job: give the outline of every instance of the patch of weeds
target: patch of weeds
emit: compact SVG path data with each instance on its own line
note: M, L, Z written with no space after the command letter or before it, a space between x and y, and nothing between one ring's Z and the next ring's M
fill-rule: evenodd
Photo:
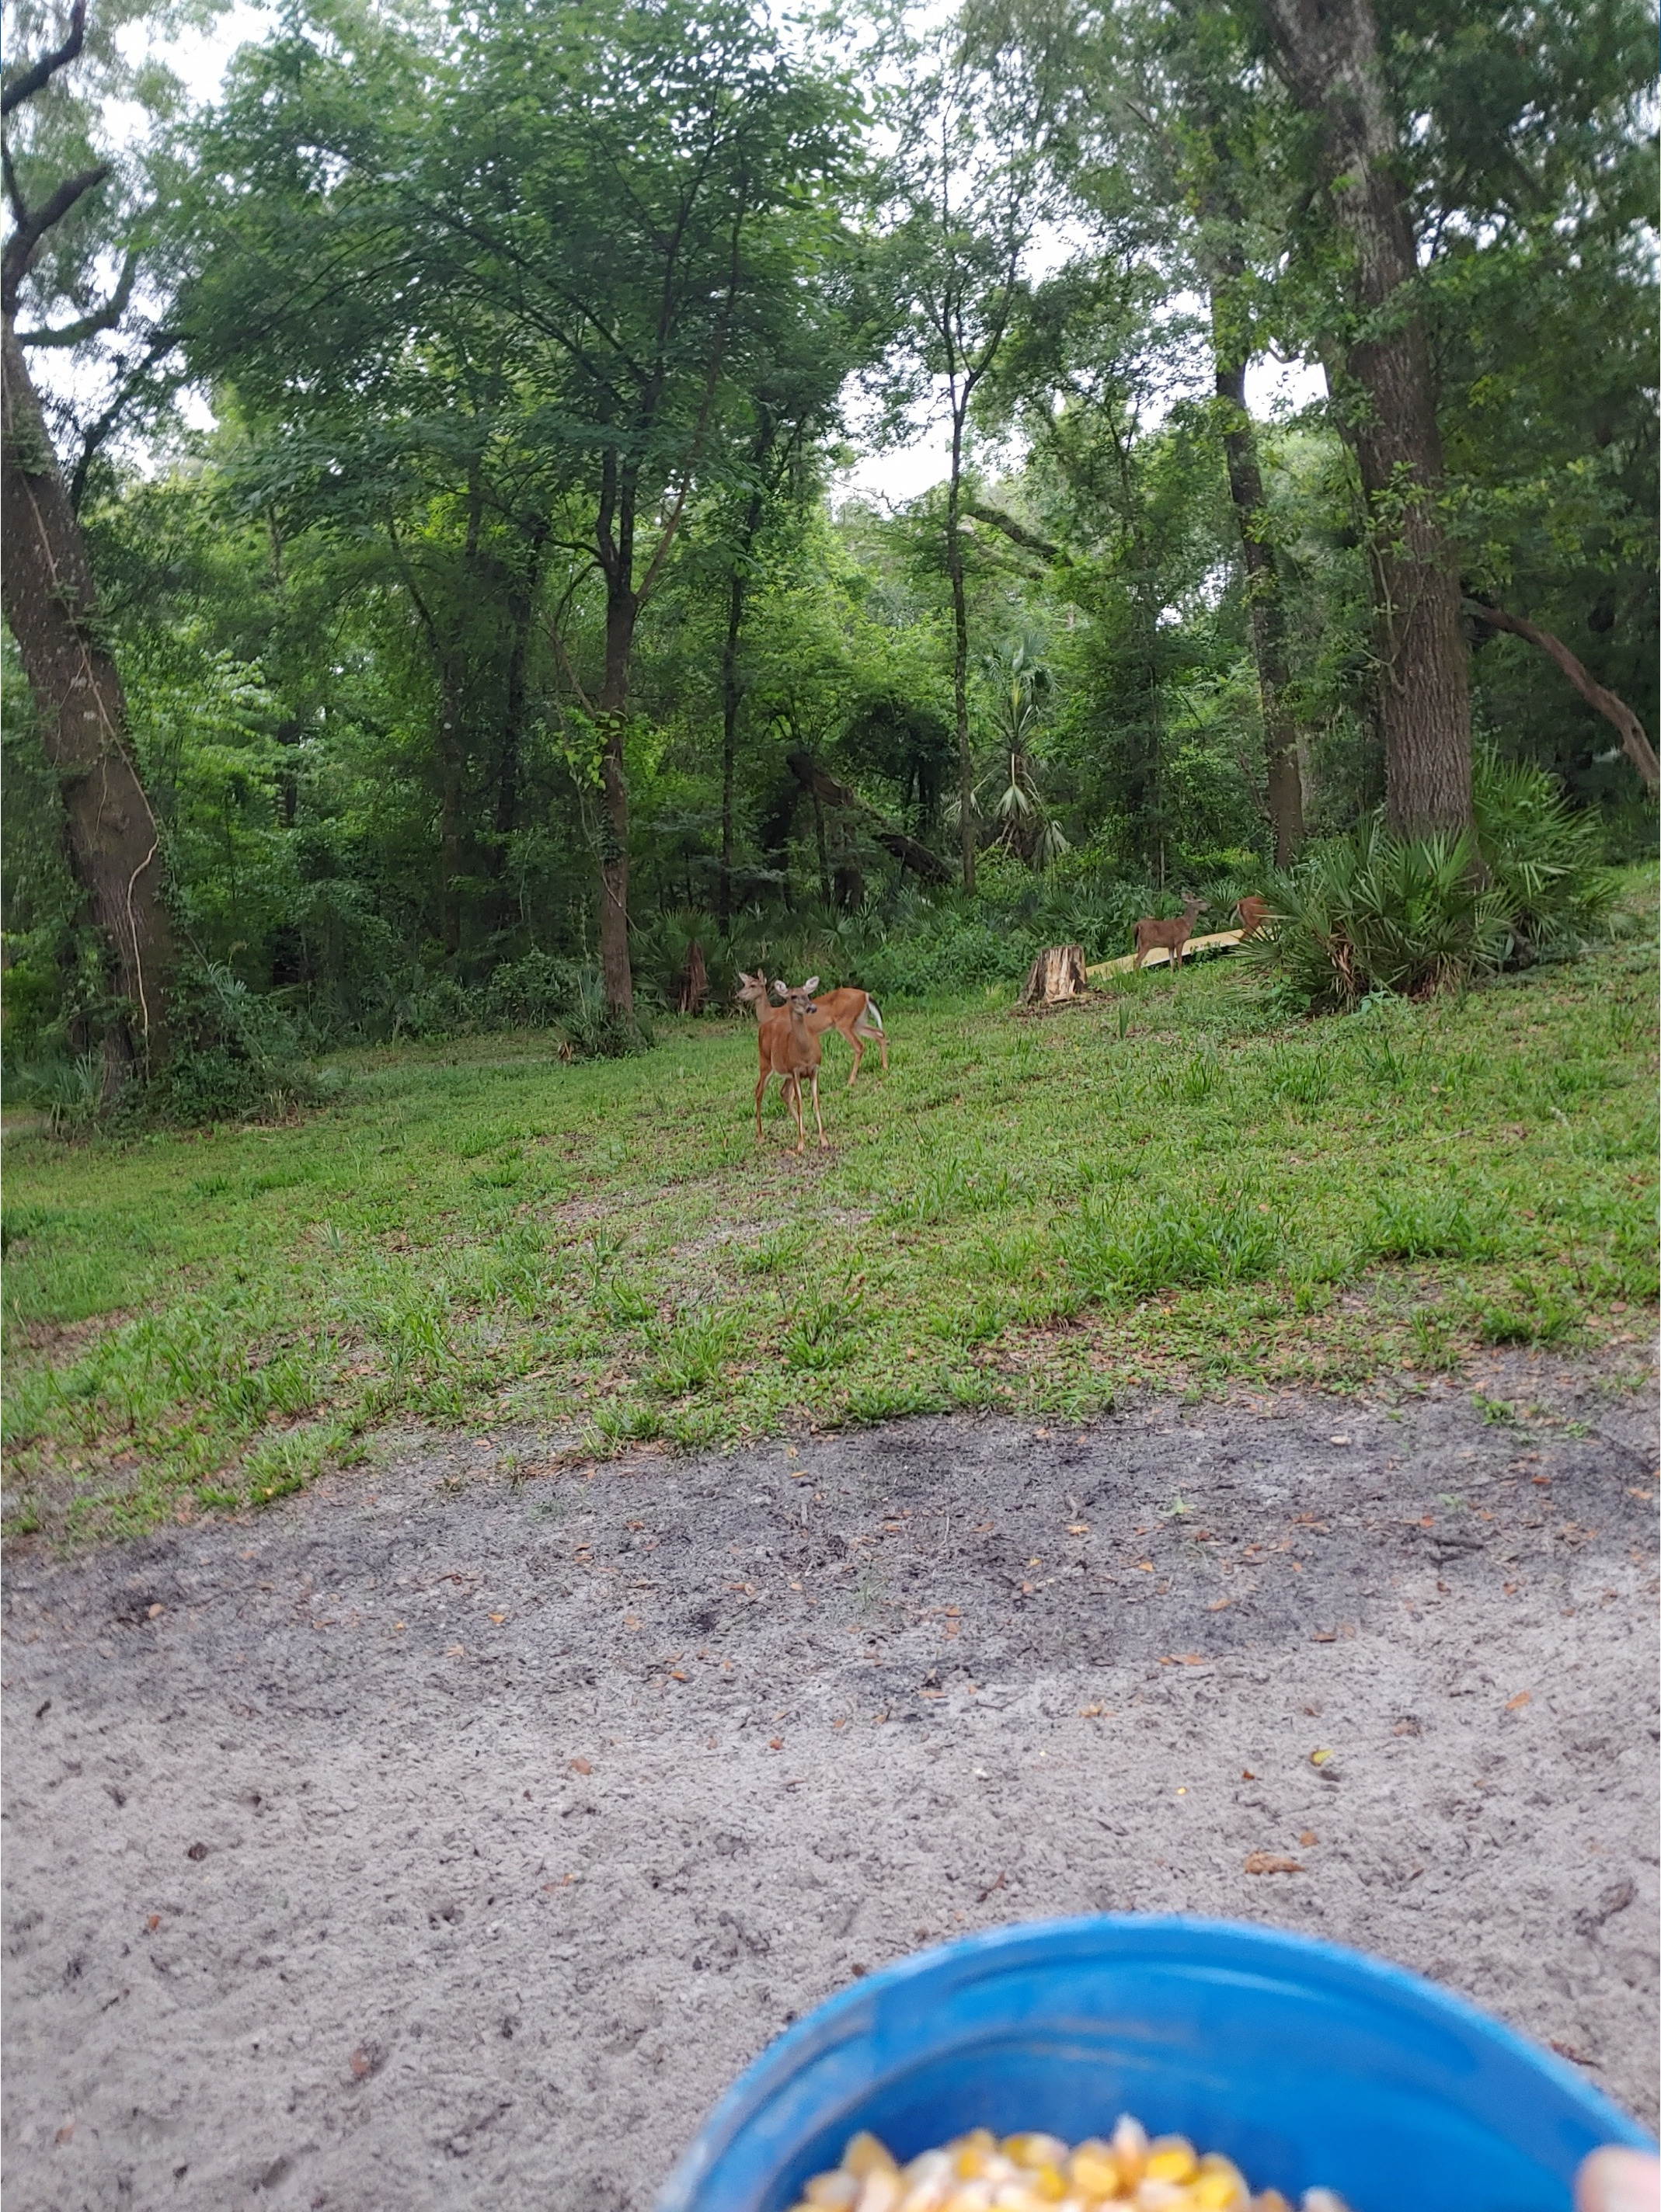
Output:
M1272 1049L1264 1063L1267 1094L1277 1103L1306 1109L1323 1103L1332 1092L1334 1077L1330 1063L1325 1053L1283 1045Z
M1126 1228L1086 1217L1069 1244L1068 1259L1080 1285L1092 1294L1114 1287L1132 1294L1149 1294L1168 1289L1219 1286L1273 1274L1281 1257L1280 1240L1271 1223L1239 1199L1208 1204L1166 1197L1159 1200L1151 1212Z
M802 1258L809 1248L808 1231L802 1225L794 1224L762 1237L755 1246L742 1255L738 1264L745 1274L763 1277L791 1270Z
M1512 1401L1492 1398L1479 1391L1473 1394L1472 1402L1486 1425L1513 1426L1518 1419L1517 1407Z
M802 1301L787 1315L782 1347L785 1365L800 1371L821 1372L842 1364L864 1333L859 1323L865 1285L862 1276L852 1279L839 1291L835 1291Z
M658 1301L651 1293L624 1276L605 1284L594 1302L603 1317L620 1328L638 1326L653 1319L658 1311Z
M1010 1205L1015 1194L1015 1184L1006 1167L983 1165L970 1166L959 1158L947 1158L926 1174L920 1182L882 1206L875 1217L879 1223L894 1225L928 1225L945 1222L964 1214L998 1209Z
M1178 1073L1174 1093L1190 1106L1203 1105L1217 1091L1220 1079L1220 1066L1215 1050L1208 1050L1198 1054L1187 1061Z
M1436 1309L1418 1308L1411 1316L1410 1332L1415 1368L1423 1370L1445 1372L1455 1370L1462 1363L1462 1357L1448 1318Z
M654 1442L665 1433L665 1418L648 1405L615 1401L600 1407L593 1416L593 1431L601 1448L615 1448L630 1442Z
M1451 1193L1409 1191L1399 1194L1384 1193L1375 1201L1372 1223L1364 1234L1361 1250L1367 1257L1402 1261L1448 1257L1465 1259L1478 1255L1486 1244L1463 1199Z
M729 1310L684 1314L670 1327L654 1336L660 1360L648 1383L654 1393L667 1397L680 1397L703 1390L719 1382L736 1348L745 1316Z
M872 1424L946 1410L945 1395L933 1387L880 1378L853 1387L844 1399L843 1410L848 1421L861 1424Z
M1476 1305L1475 1316L1475 1330L1486 1343L1547 1346L1577 1341L1584 1334L1579 1315L1569 1299L1526 1277L1512 1277L1508 1297Z

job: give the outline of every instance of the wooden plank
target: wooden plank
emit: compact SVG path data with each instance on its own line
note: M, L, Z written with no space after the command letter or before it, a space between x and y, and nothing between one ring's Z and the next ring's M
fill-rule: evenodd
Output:
M1200 953L1232 949L1241 942L1244 932L1237 929L1189 938L1184 948L1184 960ZM1092 982L1112 975L1132 972L1135 963L1135 953L1091 966L1086 971ZM1171 956L1168 950L1163 946L1152 948L1143 962L1143 969L1170 963Z

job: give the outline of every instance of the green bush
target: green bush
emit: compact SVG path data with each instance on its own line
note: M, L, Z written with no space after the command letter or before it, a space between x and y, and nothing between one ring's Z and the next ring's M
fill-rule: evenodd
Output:
M1348 1011L1370 994L1384 992L1415 997L1466 982L1503 964L1510 937L1502 893L1481 880L1475 841L1470 836L1395 838L1376 816L1363 822L1352 836L1317 844L1293 872L1270 882L1270 931L1244 947L1248 960L1275 976L1285 999L1311 1012Z
M1364 820L1352 836L1317 844L1292 872L1269 881L1269 931L1245 948L1249 961L1273 976L1283 1003L1309 1012L1348 1011L1378 994L1420 996L1550 955L1575 951L1608 921L1618 886L1601 863L1596 823L1570 808L1554 779L1535 766L1502 762L1489 750L1478 757L1474 769L1475 831L1457 837L1396 838L1377 814Z
M485 1021L492 1027L545 1029L556 1026L570 1013L578 999L580 972L577 963L542 951L532 951L515 962L498 966L491 975L484 994L483 1012Z
M1475 765L1473 796L1478 846L1494 885L1504 901L1511 945L1506 964L1524 965L1550 953L1573 951L1605 927L1619 887L1612 872L1600 865L1601 835L1596 818L1572 809L1555 779L1531 763L1502 761L1490 750L1480 754Z

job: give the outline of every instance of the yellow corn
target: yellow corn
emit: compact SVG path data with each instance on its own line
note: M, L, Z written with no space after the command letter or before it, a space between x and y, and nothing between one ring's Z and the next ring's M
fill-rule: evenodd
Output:
M1110 2142L1091 2137L1073 2148L1047 2131L1020 2131L1001 2139L980 2128L916 2156L903 2169L879 2138L864 2130L849 2138L839 2168L810 2179L790 2212L1293 2212L1286 2197L1271 2188L1254 2197L1235 2163L1218 2152L1200 2154L1180 2135L1150 2140L1139 2122L1127 2115L1120 2118ZM1305 2192L1301 2212L1348 2212L1331 2191L1315 2189Z
M1199 2161L1192 2145L1180 2136L1158 2138L1149 2145L1144 2169L1145 2178L1182 2184L1190 2181L1197 2172Z
M1080 2146L1073 2154L1068 2165L1068 2177L1074 2191L1089 2203L1111 2199L1120 2195L1123 2176L1116 2155L1105 2144L1092 2141Z
M845 2148L842 2161L842 2170L862 2182L873 2172L881 2172L897 2176L897 2163L877 2137L867 2131L861 2130L852 2136Z
M805 2201L815 2207L830 2208L830 2212L849 2212L857 2201L860 2191L860 2181L855 2174L846 2170L816 2175L806 2184L803 2192Z

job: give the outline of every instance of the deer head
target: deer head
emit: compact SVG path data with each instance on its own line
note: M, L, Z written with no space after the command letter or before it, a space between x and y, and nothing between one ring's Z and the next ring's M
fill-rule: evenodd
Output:
M770 988L764 972L759 971L753 975L739 970L739 987L735 995L739 1005L765 1005Z

